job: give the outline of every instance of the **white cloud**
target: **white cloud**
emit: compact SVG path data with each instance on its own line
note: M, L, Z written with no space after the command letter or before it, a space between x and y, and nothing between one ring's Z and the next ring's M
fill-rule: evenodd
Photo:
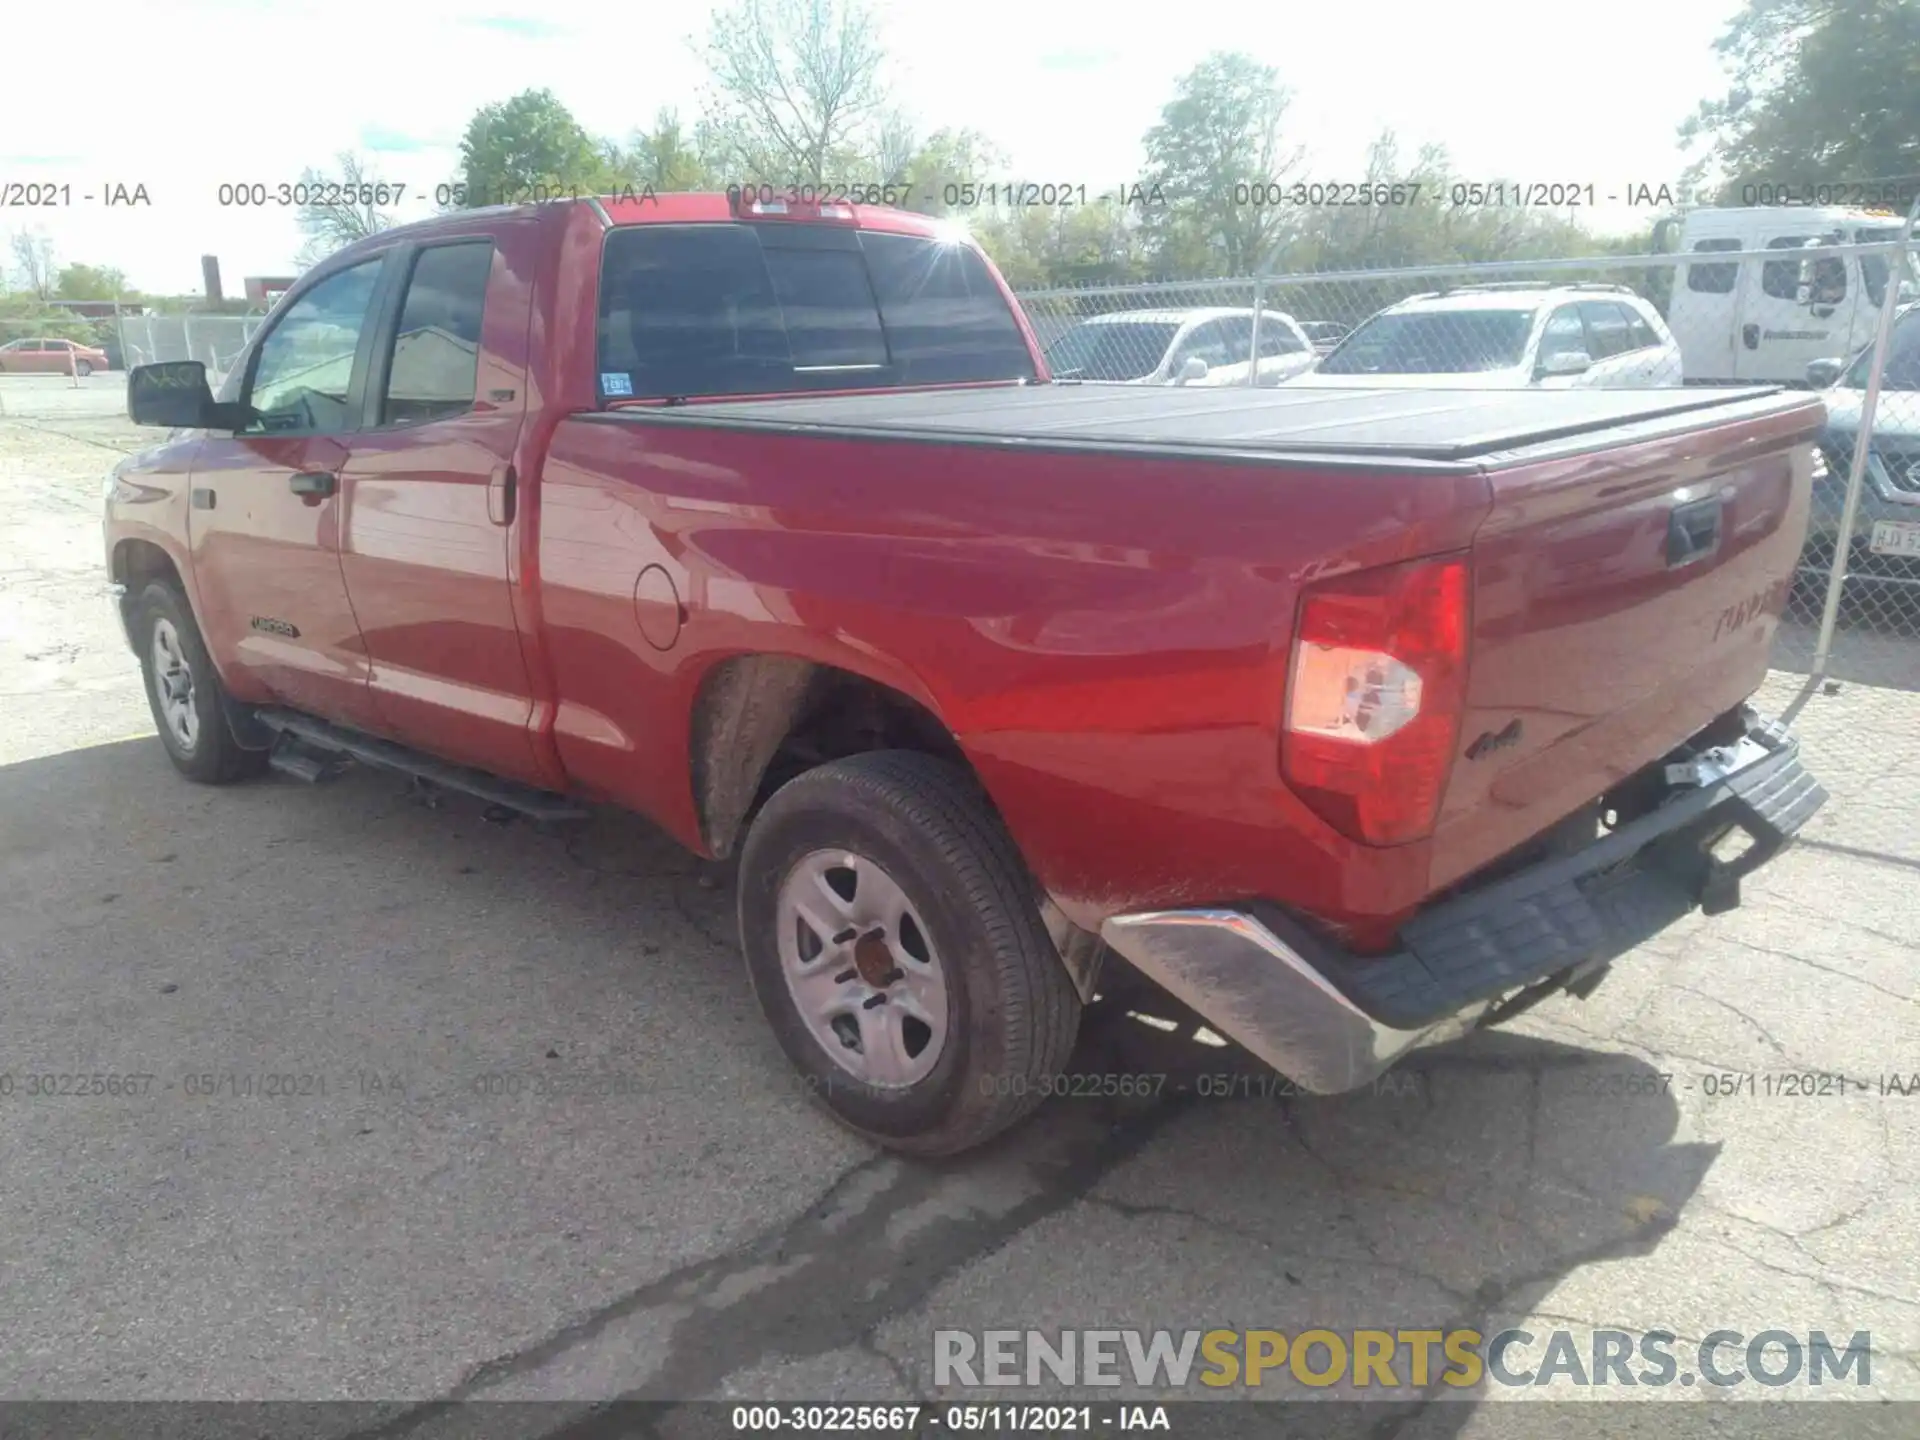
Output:
M220 207L221 183L290 181L348 148L372 153L378 174L410 187L403 219L428 214L433 186L454 176L459 136L474 109L528 87L550 86L591 131L623 137L666 104L692 116L705 78L694 47L711 6L510 0L479 8L463 0L95 0L84 8L86 28L126 59L96 86L55 86L74 106L0 131L0 180L70 184L75 203L63 209L0 211L0 230L43 225L62 259L117 265L145 290L197 290L201 253L219 254L230 293L245 275L288 272L300 242L289 211ZM1008 154L1014 174L1107 190L1135 174L1141 138L1182 73L1213 49L1243 49L1277 68L1296 96L1289 127L1314 156L1311 179L1354 179L1369 138L1391 125L1407 146L1442 139L1475 178L1594 183L1601 194L1676 177L1675 127L1721 80L1710 46L1738 1L1617 0L1602 12L1547 11L1535 0L1308 6L1253 0L1120 7L1074 0L970 0L965 6L894 0L883 8L897 91L927 126L968 125L987 132ZM11 54L64 53L74 44L73 15L48 5L21 6L8 15ZM151 207L112 210L79 198L112 183L145 184ZM1615 210L1596 218L1615 227L1633 218Z

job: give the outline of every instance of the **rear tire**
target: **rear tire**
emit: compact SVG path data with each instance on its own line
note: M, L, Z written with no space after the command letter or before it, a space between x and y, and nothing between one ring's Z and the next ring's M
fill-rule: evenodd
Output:
M82 378L90 376L93 372L93 368L91 362L82 360L76 362L75 370L77 375Z
M226 720L224 691L185 597L171 584L157 580L146 587L134 601L132 630L140 657L150 709L169 759L182 774L200 783L223 784L264 772L269 752L240 747Z
M1014 844L971 776L951 764L914 752L885 750L822 765L788 782L754 820L741 854L737 911L749 977L775 1035L812 1097L845 1126L889 1149L925 1156L949 1155L977 1146L1016 1123L1039 1104L1048 1078L1063 1071L1078 1031L1081 1004L1040 918L1032 881Z

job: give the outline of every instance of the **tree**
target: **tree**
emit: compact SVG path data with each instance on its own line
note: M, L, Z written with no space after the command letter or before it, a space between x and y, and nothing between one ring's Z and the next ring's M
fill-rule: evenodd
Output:
M1178 81L1175 96L1143 139L1147 161L1142 181L1150 193L1156 186L1164 203L1150 205L1142 214L1147 242L1156 269L1167 275L1249 274L1258 267L1281 234L1287 210L1283 206L1260 203L1270 197L1263 187L1282 180L1299 164L1303 152L1284 146L1281 130L1291 96L1278 82L1277 72L1242 53L1213 53Z
M875 126L885 99L880 76L886 54L867 0L739 0L713 17L704 56L713 80L707 99L710 128L730 180L778 184L831 184L869 180L879 146Z
M43 302L54 298L56 275L53 243L42 229L17 231L11 238L10 245L22 288L38 301Z
M69 300L107 301L137 298L137 293L128 284L123 272L114 267L99 267L73 263L62 267L57 275L54 298Z
M375 203L382 183L359 156L344 152L337 156L338 174L329 178L311 167L303 172L300 182L308 194L322 197L298 208L296 223L307 239L298 261L306 266L347 245L391 227L395 220L391 211Z
M635 130L626 147L615 147L610 158L620 184L637 191L650 186L656 193L713 190L725 185L711 155L712 137L698 125L689 132L675 111L664 107L657 113L652 130Z
M529 90L508 100L483 107L470 120L461 144L464 189L450 208L474 208L513 201L517 197L538 198L578 192L595 193L612 187L615 156L610 147L593 139L549 89Z
M1754 203L1747 185L1813 186L1894 183L1889 188L1902 211L1911 203L1920 172L1920 7L1911 0L1749 0L1714 46L1730 72L1730 87L1722 97L1703 103L1680 129L1683 143L1707 147L1688 175L1730 203Z

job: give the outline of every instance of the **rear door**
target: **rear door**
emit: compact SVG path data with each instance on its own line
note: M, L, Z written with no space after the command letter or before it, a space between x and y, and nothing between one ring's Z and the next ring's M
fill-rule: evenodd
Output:
M359 417L370 355L375 307L386 268L385 254L345 266L322 269L303 281L291 303L275 317L225 395L252 404L258 417L241 433L207 435L191 475L189 530L203 631L238 695L249 700L270 698L306 712L360 727L370 723L367 658L340 568L340 476Z
M534 221L486 222L398 253L370 364L365 418L344 468L342 569L370 662L370 693L379 729L453 760L535 784L555 783L538 761L528 729L533 703L511 588L511 547L522 481L513 464L527 403L526 353L531 306L529 270Z

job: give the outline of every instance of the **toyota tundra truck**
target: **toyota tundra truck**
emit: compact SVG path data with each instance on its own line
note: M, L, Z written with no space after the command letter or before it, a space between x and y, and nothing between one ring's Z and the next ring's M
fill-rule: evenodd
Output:
M1601 983L1612 961L1689 911L1723 912L1825 800L1789 734L1747 704L1761 680L1807 522L1819 399L1770 389L1641 391L1130 387L1053 382L1010 290L963 230L891 209L769 200L765 191L475 210L378 233L322 261L283 297L215 395L197 363L140 366L128 379L131 418L172 432L113 471L104 510L106 557L164 750L190 781L325 777L352 761L389 767L555 823L607 804L640 814L733 874L744 969L782 1050L834 1117L883 1146L924 1155L964 1151L1023 1117L1068 1063L1084 1003L1129 965L1309 1093L1363 1087L1408 1052Z

